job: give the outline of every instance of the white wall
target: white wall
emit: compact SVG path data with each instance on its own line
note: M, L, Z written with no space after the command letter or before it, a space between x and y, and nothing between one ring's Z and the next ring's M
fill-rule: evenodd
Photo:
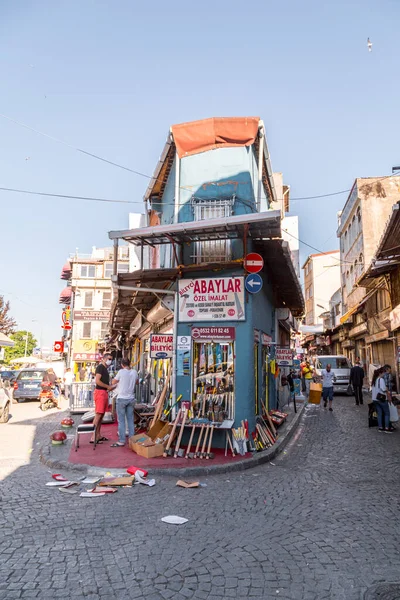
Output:
M141 268L140 261L140 255L141 251L140 246L136 246L130 243L129 248L129 264L130 266L129 271L132 272L137 270ZM146 217L144 214L136 213L129 213L129 229L135 229L147 226L146 225ZM149 251L148 247L145 247L143 252L144 264L144 268L147 268L149 257Z

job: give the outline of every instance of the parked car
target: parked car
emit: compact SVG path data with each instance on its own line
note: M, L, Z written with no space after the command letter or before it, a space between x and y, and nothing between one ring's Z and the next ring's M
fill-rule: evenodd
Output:
M10 397L7 390L3 386L2 381L0 381L0 423L7 423L9 418L10 404Z
M16 379L18 375L19 371L7 370L2 370L4 371L0 371L0 377L3 382L7 379L12 385Z
M322 369L326 368L327 364L331 364L331 368L335 376L336 381L334 381L334 393L342 393L350 395L354 395L352 391L350 393L350 372L352 365L347 357L340 355L325 355L317 357L316 366L316 374L320 377Z
M15 401L22 402L25 400L39 400L39 397L42 390L42 383L49 381L48 369L44 368L27 368L20 371L14 383L14 387L13 396Z

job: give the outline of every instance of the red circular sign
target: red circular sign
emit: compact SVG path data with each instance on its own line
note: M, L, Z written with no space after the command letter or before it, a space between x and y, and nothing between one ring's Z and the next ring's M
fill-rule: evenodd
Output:
M244 268L250 273L257 273L262 270L262 269L264 265L264 261L261 255L257 253L249 253L246 257L244 263Z

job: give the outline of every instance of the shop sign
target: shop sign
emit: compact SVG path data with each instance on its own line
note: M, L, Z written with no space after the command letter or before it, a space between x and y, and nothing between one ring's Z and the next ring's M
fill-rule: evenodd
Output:
M179 280L179 321L184 322L207 321L213 320L228 321L245 321L244 284L244 277L227 277L225 278L183 279Z
M53 347L53 352L62 353L64 352L64 342L62 341L55 341Z
M150 337L150 358L162 359L169 358L173 356L173 334L152 334Z
M262 345L267 345L265 346L271 345L272 341L272 337L270 335L263 333L261 333L261 339Z
M399 304L391 311L389 316L391 328L391 331L393 331L399 328L400 328L400 304Z
M91 310L74 310L74 320L85 321L108 321L110 318L110 311L105 311L101 310L97 311Z
M86 339L84 340L73 340L73 352L77 353L90 354L97 354L98 344L97 340Z
M293 362L293 351L290 347L277 346L276 349L276 356L275 354L276 363L280 366L292 366Z
M192 327L191 335L192 339L199 340L205 340L218 341L222 340L230 341L235 340L235 327Z
M61 327L65 330L71 330L72 328L70 321L71 317L71 310L69 306L62 312L62 323L63 323Z
M102 356L98 353L73 353L72 358L74 361L79 362L87 361L94 362L99 362L102 358Z
M260 331L255 329L254 330L254 342L259 343L260 341Z
M190 376L190 360L191 342L191 338L188 336L178 336L177 341L177 376Z
M264 261L261 255L257 253L249 253L245 258L244 264L244 268L250 273L257 273L262 270L262 269L264 265Z

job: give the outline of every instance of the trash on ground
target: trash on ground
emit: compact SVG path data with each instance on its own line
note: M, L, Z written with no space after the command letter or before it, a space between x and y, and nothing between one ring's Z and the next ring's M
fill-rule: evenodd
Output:
M61 481L55 481L47 482L46 485L48 487L63 487L71 483L73 483L68 480L65 480Z
M137 471L138 472L140 473L142 477L147 477L148 475L148 471L145 470L134 466L132 466L127 469L127 473L131 475L135 475Z
M61 492L71 494L77 494L79 490L70 488L68 487L58 487L58 490Z
M96 487L94 488L86 491L89 492L98 494L100 493L102 494L113 493L117 492L117 489L110 487Z
M132 486L135 478L132 476L128 476L124 477L106 477L102 479L99 483L100 486Z
M95 484L99 482L101 478L101 477L86 476L81 482L84 484Z
M192 482L187 482L182 480L178 480L176 484L177 486L185 488L196 488L200 487L200 483L198 481Z
M151 487L155 485L155 480L153 479L148 480L143 478L140 473L141 472L137 471L134 476L135 484L143 484L148 486Z
M181 517L173 515L169 515L169 516L164 517L160 520L162 521L169 524L173 524L180 525L185 523L188 522L188 519Z
M98 497L106 495L103 491L103 493L83 492L81 492L80 495L80 497Z
M67 479L60 474L53 474L52 477L54 479L57 481L67 481Z

